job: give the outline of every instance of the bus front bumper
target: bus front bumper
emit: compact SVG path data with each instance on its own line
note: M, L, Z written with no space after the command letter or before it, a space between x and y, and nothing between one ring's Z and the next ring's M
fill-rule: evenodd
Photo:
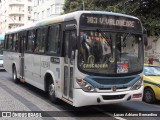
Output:
M85 92L81 89L74 89L74 95L73 106L78 107L92 105L99 105L110 104L119 103L127 101L142 101L143 93L143 87L144 89L143 85L140 89L131 91L118 92L106 93L99 93Z

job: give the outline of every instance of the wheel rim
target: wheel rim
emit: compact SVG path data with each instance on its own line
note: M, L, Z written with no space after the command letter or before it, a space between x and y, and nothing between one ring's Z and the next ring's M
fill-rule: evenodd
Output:
M50 96L54 96L55 92L54 89L54 85L52 83L49 87L49 94Z
M152 93L150 91L146 91L145 96L146 103L147 102L151 102L151 101L153 97Z

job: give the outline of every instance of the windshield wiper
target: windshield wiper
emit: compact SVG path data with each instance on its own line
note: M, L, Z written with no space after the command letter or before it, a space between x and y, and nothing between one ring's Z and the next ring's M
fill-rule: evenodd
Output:
M127 33L125 36L123 35L122 36L124 36L123 38L122 42L123 41L122 47L123 45L124 47L124 43L125 44L127 39L126 38L131 35L131 33Z
M160 76L160 75L158 75L148 74L145 76Z
M102 37L104 38L107 43L107 45L111 47L111 39L109 39L105 33L99 29L96 30L100 33L101 33ZM110 41L110 42L109 43L109 41Z

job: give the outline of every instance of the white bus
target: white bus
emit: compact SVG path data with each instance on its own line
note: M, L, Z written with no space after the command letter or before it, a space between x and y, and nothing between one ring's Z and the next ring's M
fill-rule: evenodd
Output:
M13 80L17 83L20 81L26 82L40 89L48 92L50 99L53 103L57 103L60 99L72 105L77 107L91 105L98 105L114 103L119 103L127 101L142 101L143 89L142 74L144 58L144 53L143 49L144 37L142 24L138 18L131 16L112 12L92 11L77 11L75 12L44 20L32 24L32 25L19 28L6 33L5 38L4 63L4 68L13 75Z

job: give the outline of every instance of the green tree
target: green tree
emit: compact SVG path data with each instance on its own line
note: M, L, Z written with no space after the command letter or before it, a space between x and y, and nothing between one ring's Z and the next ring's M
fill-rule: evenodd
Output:
M99 9L95 4L95 1L98 1L96 0L65 0L64 8L62 9L64 9L64 13L67 13L80 10L83 10L83 1L84 3L85 10L101 10L103 9Z
M79 10L83 10L83 1L85 5L85 10L92 10L109 11L121 13L127 14L131 15L136 16L141 19L142 22L144 26L147 30L148 34L152 36L160 36L160 0L65 0L64 10L65 12L63 13L67 13Z
M160 9L159 5L160 7L160 1L158 0L131 0L127 2L125 8L123 12L127 14L133 15L136 16L141 19L141 20L143 24L147 30L149 35L154 36L160 36Z

